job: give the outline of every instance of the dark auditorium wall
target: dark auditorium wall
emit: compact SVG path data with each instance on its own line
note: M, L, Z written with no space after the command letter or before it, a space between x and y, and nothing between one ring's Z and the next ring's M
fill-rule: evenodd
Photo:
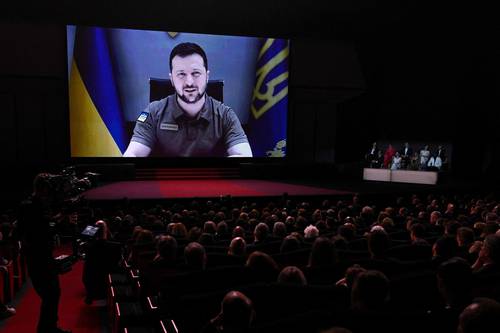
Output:
M499 130L500 48L495 41L495 30L487 18L476 22L470 16L468 21L445 21L446 16L426 17L416 15L395 26L382 26L358 39L356 43L356 49L366 81L366 90L364 94L338 105L337 162L349 162L361 157L375 140L446 142L453 144L453 174L463 178L473 178L500 179L500 134Z

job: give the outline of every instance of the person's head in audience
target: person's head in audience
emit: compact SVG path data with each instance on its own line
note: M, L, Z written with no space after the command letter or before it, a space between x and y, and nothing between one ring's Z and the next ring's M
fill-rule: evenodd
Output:
M178 239L186 238L187 236L187 231L186 226L182 223L178 222L177 224L176 222L172 229L171 235Z
M213 246L215 243L215 238L214 234L205 232L201 234L198 240L199 243L204 246Z
M354 282L357 278L359 274L366 271L367 270L357 264L353 264L355 265L348 267L345 274L345 285L347 288L352 289Z
M304 238L307 240L312 240L316 239L319 235L319 231L315 226L311 225L308 225L304 230Z
M228 255L236 256L240 256L242 257L246 255L246 241L241 237L236 237L231 240L228 251Z
M419 211L417 215L417 219L422 223L428 220L427 213L425 210L420 210L422 211Z
M394 228L395 224L393 219L389 217L387 217L383 219L380 225L384 228L384 230L388 231L388 232Z
M206 254L205 249L200 243L196 242L191 242L185 247L184 252L185 261L187 266L192 269L199 270L205 270L207 258Z
M226 219L226 216L224 212L222 211L218 211L214 216L213 220L217 225L217 223L222 221Z
M298 216L295 221L295 229L300 231L304 230L308 223L307 219L303 216Z
M459 227L456 234L456 239L458 247L467 247L471 246L474 242L474 233L472 229L468 227Z
M406 219L406 230L409 232L411 232L411 229L412 225L419 223L419 220L411 216L408 216Z
M266 223L260 222L262 223L258 223L254 230L254 242L257 243L264 242L267 238L269 234L269 228Z
M139 232L135 241L135 244L138 245L147 244L151 244L154 242L154 238L153 234L150 230L144 229L140 231Z
M97 239L107 240L111 238L111 233L106 222L103 220L98 220L95 224L95 226L99 228L98 231L98 233L96 235Z
M480 237L483 238L487 237L488 235L492 235L496 233L499 229L499 227L497 223L495 222L486 222L483 229L481 234Z
M449 259L453 257L457 254L457 243L455 237L443 236L436 240L432 247L432 251L433 257L439 260L444 261Z
M346 269L345 273L343 278L339 279L335 284L336 287L347 288L351 292L352 288L354 282L358 275L366 270L358 264L354 264Z
M488 212L487 214L486 212L485 221L487 223L497 223L498 221L498 215L496 213L492 212Z
M352 309L365 312L378 311L384 308L389 301L390 291L390 284L388 279L382 272L374 270L368 270L358 274L358 275L354 282L351 293L351 305Z
M437 275L438 290L445 301L447 306L450 306L454 308L463 308L471 301L472 275L472 270L469 263L464 258L454 257L446 261L445 261L438 266Z
M172 232L176 223L174 222L170 222L169 224L168 222L166 229L166 233L172 235Z
M384 211L380 211L378 215L376 224L378 224L378 225L382 223L382 221L386 218L390 216Z
M361 211L360 216L365 222L367 224L371 224L372 221L373 223L374 217L374 211L372 207L368 206L364 206Z
M303 272L298 267L294 266L288 266L284 268L283 268L279 274L278 277L277 282L280 283L285 284L306 285L307 281Z
M437 221L441 218L441 214L438 210L431 212L430 216L429 221L431 225L437 225Z
M455 210L455 205L452 203L448 203L447 206L445 213L446 214L454 214Z
M241 333L249 331L254 320L255 314L254 308L251 300L244 294L238 291L229 291L222 300L220 313L214 318L210 322L211 325L216 326L214 331L219 332Z
M475 236L479 237L484 238L483 231L487 223L479 221L473 224L473 228L475 235Z
M204 224L203 228L203 232L206 233L208 233L215 234L217 230L217 226L216 226L215 222L211 221L206 221Z
M277 221L279 222L275 222L273 226L273 237L280 239L284 239L286 237L287 233L287 231L285 223L281 222Z
M479 253L479 258L484 265L495 264L500 264L500 238L496 235L488 235L484 240L481 249Z
M385 257L385 255L390 246L390 239L388 233L384 229L380 227L380 229L375 229L371 231L368 235L368 248L371 258L381 258Z
M498 332L500 325L500 303L493 299L487 298L475 298L472 303L463 310L459 317L457 333L489 333Z
M295 225L295 217L291 216L287 216L286 220L285 218L285 223L289 229Z
M138 236L139 236L139 233L144 229L140 226L135 226L132 232L131 239L134 243L136 241Z
M399 208L398 212L398 216L403 219L405 219L407 217L408 213L408 208L403 206Z
M241 226L235 226L233 230L232 235L233 239L235 237L240 237L245 238L245 231L243 227Z
M308 266L311 267L329 266L337 264L337 254L336 249L332 241L325 237L318 237L314 242L311 249Z
M246 263L246 267L251 270L255 277L258 283L264 281L268 282L275 281L278 273L278 266L272 257L265 253L260 251L253 251L248 258Z
M425 229L423 225L419 223L414 223L410 228L410 238L413 244L417 244L422 243L427 241L424 240L425 234Z
M160 258L170 262L174 262L177 257L177 249L178 247L177 240L173 237L169 235L163 235L158 238L157 244L157 255L156 259Z
M347 250L348 248L348 242L341 236L339 235L335 235L337 236L332 237L332 241L336 249L341 250Z
M244 212L241 212L238 219L243 221L246 222L249 220L249 216L248 213Z
M449 220L445 225L445 235L451 236L453 237L456 235L457 231L461 226L458 222L454 220Z
M280 252L282 253L294 251L300 249L301 245L300 241L295 237L291 235L289 235L284 238L280 247Z
M229 232L229 228L226 222L225 221L221 221L217 223L217 227L216 234L217 238L221 240L229 239L230 235Z
M197 241L201 235L202 233L202 232L201 228L197 226L194 226L190 228L190 229L187 236L187 240L191 242L193 241Z
M348 242L352 241L355 237L356 233L356 229L354 225L350 223L345 223L338 227L337 233Z

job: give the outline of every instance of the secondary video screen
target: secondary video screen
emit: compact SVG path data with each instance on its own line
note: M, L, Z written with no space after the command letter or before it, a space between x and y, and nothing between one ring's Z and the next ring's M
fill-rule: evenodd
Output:
M425 141L419 142L395 140L392 141L380 140L371 143L368 148L364 156L364 166L368 168L399 170L426 171L450 171L451 165L453 146L447 142L429 142Z
M289 40L281 39L218 35L80 26L67 26L67 32L71 157L167 157L171 158L208 157L218 158L231 157L285 157L288 107Z

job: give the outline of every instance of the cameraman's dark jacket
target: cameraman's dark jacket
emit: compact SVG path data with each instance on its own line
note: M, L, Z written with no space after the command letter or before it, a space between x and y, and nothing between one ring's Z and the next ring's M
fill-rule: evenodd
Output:
M32 197L23 201L19 210L17 227L19 236L23 244L22 248L27 257L28 263L32 268L39 267L45 269L55 269L55 264L52 253L53 249L53 239L52 228L49 226L52 219L51 208L46 206L38 197Z

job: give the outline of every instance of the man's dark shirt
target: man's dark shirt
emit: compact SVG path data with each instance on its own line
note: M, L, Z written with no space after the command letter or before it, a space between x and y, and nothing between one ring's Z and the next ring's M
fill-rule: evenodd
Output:
M131 141L140 143L149 147L161 156L184 157L201 157L226 156L228 148L241 143L248 143L247 138L236 115L232 109L207 95L204 107L194 119L188 117L180 107L174 94L161 100L152 102L138 118Z

